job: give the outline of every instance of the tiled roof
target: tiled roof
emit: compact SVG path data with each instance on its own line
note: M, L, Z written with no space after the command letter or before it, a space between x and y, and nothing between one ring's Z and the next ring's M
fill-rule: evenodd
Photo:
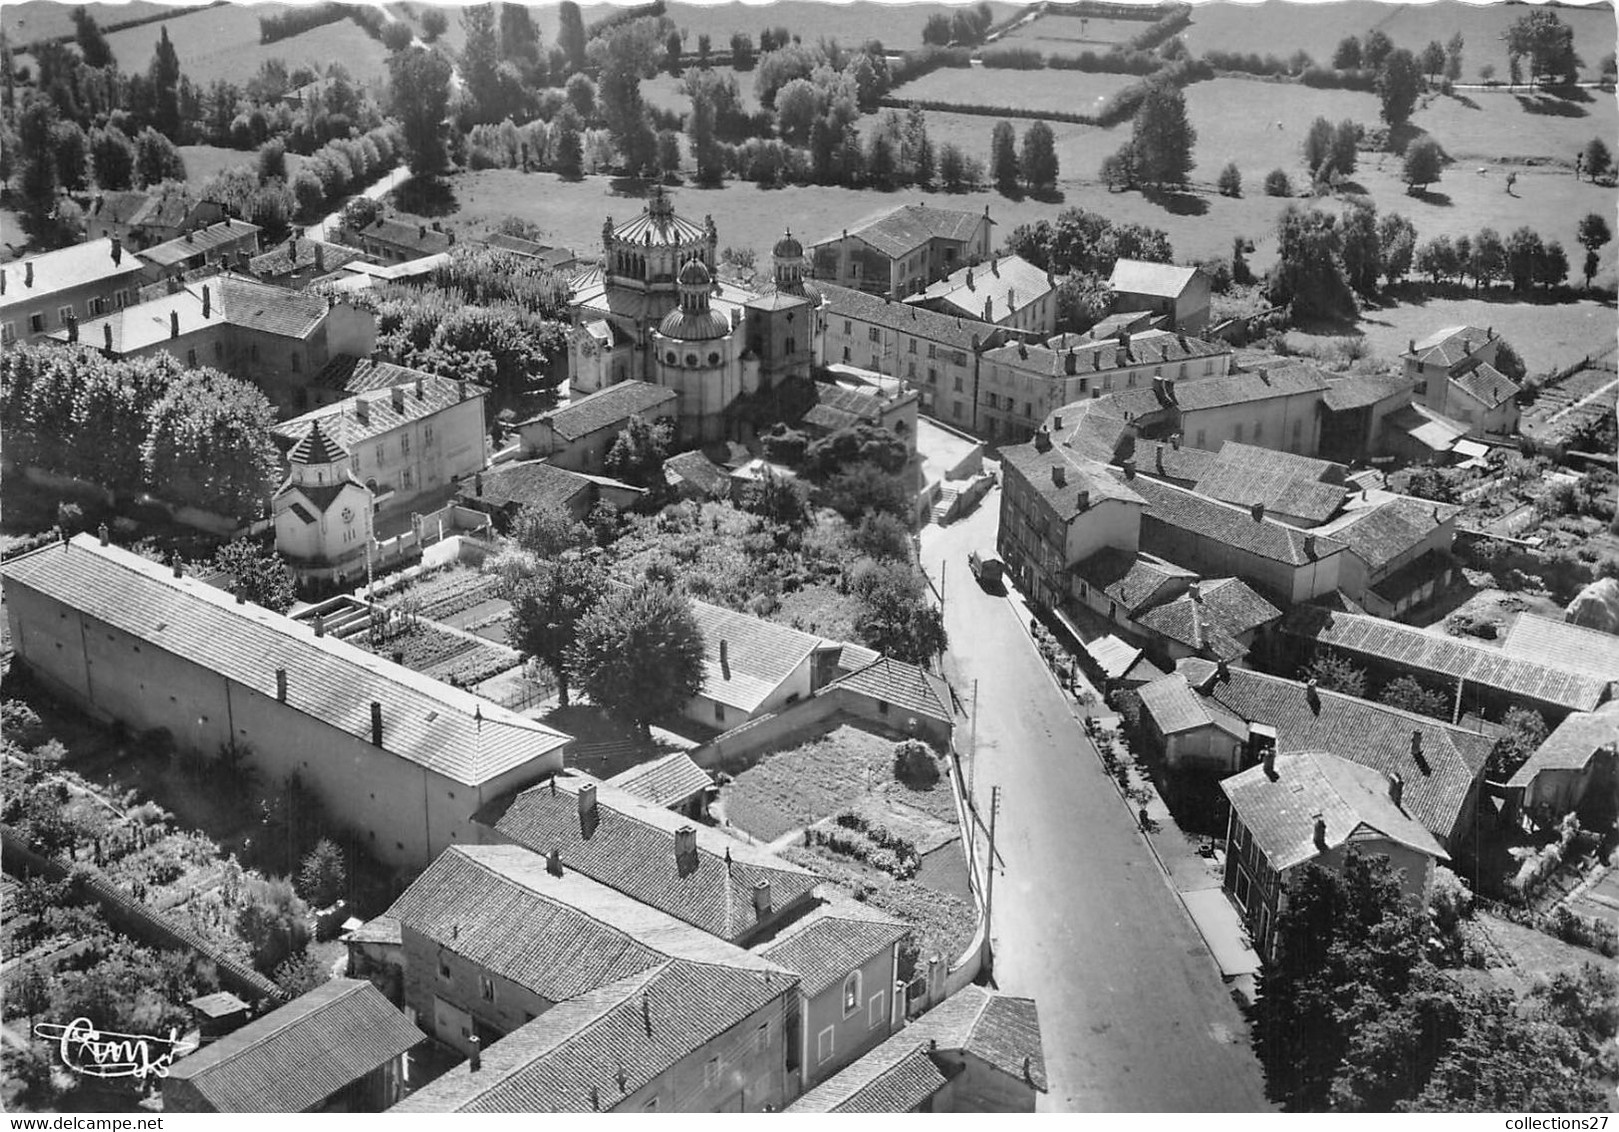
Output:
M109 291L115 289L120 278L139 275L146 268L132 251L124 248L120 263L114 264L112 237L103 237L72 246L27 257L0 267L5 277L4 293L0 295L0 308L19 308L42 301L47 296L98 281L105 282ZM25 284L28 263L33 265L32 287Z
M835 646L839 651L837 666L840 672L847 674L865 667L881 658L881 654L864 646L847 643L842 643Z
M902 1031L788 1106L787 1113L908 1113L948 1085L948 1080L929 1054L926 1043Z
M949 724L953 722L953 714L949 707L949 695L942 682L935 676L915 666L885 657L881 657L869 665L839 677L823 688L819 694L827 694L833 689L845 689L889 703L902 714L913 713L931 717Z
M1488 408L1494 408L1505 402L1514 398L1521 392L1521 387L1487 363L1481 362L1466 372L1452 379L1459 388Z
M1144 498L1132 489L1139 480L1129 485L1111 475L1103 464L1084 457L1062 444L1054 444L1045 452L1040 452L1034 443L1001 448L1002 464L1016 470L1055 511L1060 521L1069 522L1090 507L1107 500L1139 504ZM1079 499L1081 491L1088 494L1087 507L1081 508Z
M227 219L142 250L137 253L140 258L159 267L168 267L251 236L252 246L256 249L260 227L243 221Z
M1475 327L1464 325L1445 328L1414 344L1414 352L1420 363L1425 365L1436 364L1450 367L1470 356L1475 350L1491 341L1488 331Z
M774 939L753 949L761 956L801 976L801 988L807 996L813 997L838 984L851 972L859 969L876 956L888 951L911 930L909 926L851 901L837 904L822 905L792 924Z
M409 385L419 378L429 376L425 371L373 358L363 358L347 354L339 354L333 356L313 377L310 384L317 387L353 394L389 388L395 385Z
M1118 603L1132 618L1145 606L1164 599L1170 591L1178 592L1197 579L1196 573L1149 555L1134 553L1110 547L1099 551L1075 565L1072 572Z
M1179 486L1192 487L1214 468L1218 461L1218 453L1184 445L1137 438L1131 454L1140 472L1177 482Z
M474 477L465 478L459 486L459 498L498 509L513 505L519 506L552 504L568 509L579 495L591 490L591 481L587 477L540 460L493 467L481 474L481 481Z
M233 993L221 991L193 999L187 1004L199 1013L211 1018L226 1017L233 1014L250 1010L249 1005Z
M1599 678L1619 681L1619 635L1523 612L1510 627L1502 643L1502 650L1510 656Z
M1173 395L1176 403L1184 412L1244 404L1276 398L1308 394L1325 390L1329 384L1323 371L1305 363L1295 362L1250 372L1246 371L1174 382Z
M1396 558L1424 542L1439 525L1455 516L1460 507L1395 495L1374 502L1369 506L1355 508L1323 528L1322 532L1345 544L1364 561L1373 572L1380 571Z
M1273 778L1262 763L1220 782L1220 788L1272 867L1279 870L1289 869L1329 850L1347 846L1364 837L1379 835L1444 861L1449 856L1421 824L1405 814L1391 799L1391 781L1375 770L1325 752L1311 751L1276 756ZM1324 837L1317 842L1318 821L1325 823Z
M187 283L181 290L142 302L104 317L82 321L78 339L85 345L103 349L105 342L104 324L113 327L112 348L115 353L124 354L159 345L173 336L175 314L180 337L222 322L284 337L307 339L321 323L330 309L324 299L237 275L223 273ZM209 291L209 314L203 315L203 289ZM63 329L50 336L65 341L67 334Z
M318 246L321 266L324 271L333 271L361 257L360 251L338 244L295 237L283 242L250 260L247 271L254 276L277 278L305 270L314 271ZM297 255L293 257L290 251L295 242Z
M1249 649L1238 640L1242 635L1281 618L1282 613L1238 578L1226 578L1199 583L1196 598L1190 591L1176 599L1143 612L1135 618L1141 626L1187 646L1200 653L1207 651L1216 659L1232 661L1246 655Z
M1082 400L1063 406L1047 415L1044 425L1049 428L1054 444L1070 450L1079 457L1105 464L1130 454L1136 441L1134 431L1125 418L1125 403L1116 395Z
M130 224L148 204L151 199L146 192L110 190L96 193L87 211L88 220L98 223Z
M596 824L581 823L578 794L589 778L566 772L541 785L519 792L500 813L481 813L477 818L503 836L542 854L559 849L564 870L581 873L638 901L725 940L749 936L760 921L753 904L754 886L763 880L770 883L773 915L793 906L816 889L818 876L609 784L597 785ZM682 862L675 855L675 832L687 826L696 830L696 856Z
M191 199L188 191L150 193L146 208L132 218L132 224L142 228L182 228L202 204L218 203Z
M815 649L824 645L822 639L790 627L700 601L692 601L692 610L704 640L704 679L700 695L743 712L753 712L789 678ZM726 663L722 666L720 653L722 642L726 649Z
M818 285L828 302L826 313L828 319L845 318L855 319L929 342L937 343L968 352L991 342L993 336L1002 333L1002 328L973 318L943 314L822 281Z
M679 751L632 768L606 780L606 785L612 786L653 805L664 807L683 802L714 785L713 778L693 761L685 751Z
M828 431L852 427L860 423L877 423L881 417L883 399L876 395L826 382L816 382L813 387L817 402L803 416L803 422Z
M555 269L565 268L578 261L575 255L570 249L554 247L502 233L496 233L484 237L481 242L491 248L538 260L548 267Z
M1121 258L1116 262L1108 286L1115 293L1145 294L1172 298L1179 297L1186 289L1197 272L1197 268L1147 262Z
M371 702L382 704L384 750L466 785L480 785L561 749L570 737L482 699L327 636L316 637L312 627L249 603L237 604L230 594L191 578L173 578L171 570L114 546L101 547L91 535L78 535L69 543L59 543L7 561L2 570L8 586L20 584L270 698L277 695L277 669L288 672L287 706L367 742L371 737Z
M1591 713L1573 713L1562 722L1509 780L1512 786L1528 785L1541 771L1556 770L1580 771L1586 768L1597 751L1604 749L1619 752L1619 706L1611 704Z
M607 428L622 427L633 415L649 413L678 399L675 391L666 387L636 380L629 380L612 385L521 422L525 425L543 421L548 422L559 436L567 440L578 439Z
M710 492L720 485L728 482L727 473L698 449L669 457L663 464L666 479L676 477L691 484L699 491Z
M424 256L445 252L454 243L451 235L424 225L406 222L386 217L378 217L373 223L360 229L345 229L362 238L370 238L392 246L408 249Z
M611 1111L653 1080L784 994L792 983L787 976L677 960L667 962L559 1004L487 1047L475 1073L465 1061L390 1110L396 1112L541 1113Z
M1367 407L1409 391L1412 384L1411 380L1402 376L1358 375L1328 382L1323 402L1330 411L1344 411Z
M1324 749L1386 774L1397 773L1405 780L1404 807L1440 840L1454 844L1453 837L1471 833L1472 814L1465 811L1467 799L1482 775L1494 742L1490 738L1426 717L1326 690L1318 690L1313 703L1303 683L1239 668L1230 668L1225 679L1218 678L1214 664L1197 658L1180 662L1176 675L1193 685L1204 684L1209 692L1196 694L1206 702L1220 705L1244 721L1275 727L1278 753ZM1422 762L1414 758L1412 733L1421 733Z
M337 463L345 459L349 454L328 432L320 427L320 420L309 422L287 454L288 461L292 464L317 465Z
M1071 343L1070 339L1078 341L1088 340L1097 342L1115 339L1120 333L1132 333L1149 325L1162 316L1150 311L1129 311L1110 314L1101 319L1082 335L1058 335L1046 342L1053 349L1065 348Z
M1119 679L1132 669L1143 657L1143 650L1110 634L1085 643L1084 649L1108 679Z
M358 394L313 410L274 426L271 433L283 443L297 443L318 421L324 432L350 451L363 442L388 434L413 422L429 418L454 407L471 397L481 397L485 391L482 387L448 378L423 374L412 385L391 387L388 391Z
M1303 606L1295 608L1282 622L1283 631L1355 654L1469 682L1564 710L1591 711L1608 696L1609 680L1563 669L1506 654L1503 650L1435 634L1390 621Z
M1314 525L1325 521L1341 508L1347 491L1341 484L1327 483L1300 473L1284 460L1269 461L1249 458L1241 455L1226 456L1225 449L1233 446L1228 442L1220 451L1212 465L1194 486L1202 495L1247 508L1256 503L1264 504L1267 511L1294 517Z
M1048 273L1016 255L996 256L987 264L969 265L930 285L922 293L908 298L907 302L943 303L955 312L992 323L1008 318L1054 290Z
M1247 724L1220 704L1194 692L1185 676L1177 672L1143 685L1138 691L1143 708L1148 712L1159 732L1167 736L1212 725L1239 739L1247 739Z
M933 238L964 242L972 238L979 224L988 221L988 214L936 208L925 205L904 205L849 230L848 235L858 237L892 259L904 256ZM840 237L830 237L819 244L835 242Z
M458 845L445 850L396 900L386 913L441 948L494 975L508 979L551 1002L561 1002L657 966L670 959L737 969L772 978L778 991L797 982L797 976L768 961L594 880L570 865L564 850L562 876L549 873L545 856L521 845Z
M1407 433L1411 438L1436 452L1445 452L1451 450L1459 439L1465 436L1469 430L1466 426L1452 420L1419 403L1413 403L1402 407L1384 418L1384 428Z
M1166 365L1228 353L1229 346L1162 331L1149 331L1132 337L1127 345L1113 340L1074 343L1061 350L1043 346L1012 343L985 352L985 360L1052 377L1068 375L1071 356L1074 374L1085 375L1152 365ZM1182 390L1215 378L1198 377L1178 384L1176 388Z
M166 1089L183 1082L217 1112L301 1112L318 1104L327 1097L381 1067L426 1039L423 1034L368 981L337 978L175 1062L168 1070Z
M1193 533L1288 566L1305 565L1343 550L1343 544L1281 523L1267 516L1256 520L1250 509L1221 502L1149 477L1137 476L1128 484L1148 504L1142 518L1161 523L1172 530Z

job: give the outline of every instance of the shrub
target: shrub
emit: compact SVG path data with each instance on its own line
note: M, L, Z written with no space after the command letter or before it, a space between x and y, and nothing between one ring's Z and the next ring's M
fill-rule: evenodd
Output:
M1293 191L1291 182L1286 172L1278 168L1271 171L1264 180L1264 190L1267 195L1281 197L1290 197Z
M1231 162L1224 167L1218 177L1217 186L1219 192L1223 195L1231 197L1240 197L1242 193L1242 183L1240 171L1235 163Z
M896 744L894 751L894 775L897 780L906 785L919 788L932 786L940 780L938 761L929 745L918 740L906 740Z

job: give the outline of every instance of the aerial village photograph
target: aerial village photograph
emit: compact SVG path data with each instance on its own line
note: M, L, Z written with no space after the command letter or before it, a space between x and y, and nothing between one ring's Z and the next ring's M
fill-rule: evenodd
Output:
M1140 1114L1489 1113L1488 1128L1599 1130L1619 1107L1619 432L1619 112L1612 3L653 1L649 3L22 3L0 7L0 1106L16 1128L203 1129L199 1113L404 1113L1103 1113L1108 1125L1166 1126Z

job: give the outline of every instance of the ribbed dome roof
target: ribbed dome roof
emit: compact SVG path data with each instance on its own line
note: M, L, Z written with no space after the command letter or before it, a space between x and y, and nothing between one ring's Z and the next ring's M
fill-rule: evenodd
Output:
M804 251L800 242L792 236L789 230L782 240L778 241L773 250L773 257L781 259L802 258Z
M689 313L677 308L664 317L659 326L659 333L668 338L686 341L703 341L724 338L730 333L730 325L724 313L712 310L696 313Z
M712 281L710 273L704 263L699 259L694 258L686 263L681 269L677 278L677 282L682 285L693 286L709 286Z
M315 465L336 463L345 460L348 454L339 444L322 431L318 420L313 423L309 432L292 449L289 454L289 462L294 464Z

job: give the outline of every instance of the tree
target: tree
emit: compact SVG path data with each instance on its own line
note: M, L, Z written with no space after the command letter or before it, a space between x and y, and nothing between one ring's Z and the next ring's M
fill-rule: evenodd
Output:
M1463 53L1465 42L1462 35L1458 30L1447 42L1445 46L1444 77L1453 84L1461 79L1463 67Z
M1378 702L1397 709L1448 721L1450 717L1448 697L1442 692L1428 688L1413 677L1405 676L1396 679L1387 684L1378 697Z
M182 75L178 56L168 36L165 24L160 29L160 35L147 76L152 92L151 122L160 134L173 138L180 129L178 90Z
M285 613L296 600L295 578L283 559L272 549L244 537L224 545L215 553L213 567L231 578L233 591L246 599L274 612Z
M808 491L802 482L794 478L768 471L744 486L738 503L742 510L761 517L774 528L792 534L802 533L813 520Z
M89 152L91 169L98 188L106 191L128 189L133 185L136 161L136 150L134 142L116 126L93 129L89 136Z
M581 619L597 605L607 591L606 577L599 566L581 554L569 552L549 561L538 562L533 574L517 584L512 601L512 617L508 624L508 643L525 656L532 656L548 667L556 678L561 706L568 706L573 650L578 640Z
M1408 190L1424 191L1431 184L1439 180L1442 172L1443 155L1439 145L1432 137L1425 135L1409 143L1406 149L1403 168L1403 178L1408 186Z
M569 110L565 110L555 119L553 137L553 164L557 172L565 177L576 178L581 175L583 158L582 140L577 117Z
M581 72L587 66L587 38L581 10L575 0L563 0L558 9L559 25L557 33L557 42L566 58L569 72Z
M754 68L756 60L753 40L750 34L742 32L735 32L730 38L730 45L734 69L740 72L750 71Z
M1593 137L1588 143L1583 152L1585 172L1594 180L1606 175L1612 166L1611 152L1606 142L1600 137Z
M1567 254L1559 241L1553 240L1546 243L1542 253L1537 259L1534 266L1534 281L1549 290L1563 285L1570 269L1570 264Z
M1381 217L1378 223L1378 239L1381 261L1380 270L1389 285L1397 284L1412 269L1416 246L1416 229L1409 219L1399 213L1390 213Z
M1162 82L1149 82L1146 93L1134 118L1132 144L1138 179L1143 183L1153 185L1184 185L1195 163L1192 153L1198 135L1187 117L1184 92L1174 85Z
M285 180L287 176L287 168L285 156L285 144L279 137L269 141L259 150L256 161L256 176L261 183L272 180Z
M876 560L912 561L914 552L910 531L904 522L892 514L874 512L864 516L853 534L853 546L862 553Z
M1583 267L1587 288L1596 273L1600 262L1600 249L1612 240L1612 232L1606 219L1598 213L1588 214L1580 221L1577 232L1577 240L1587 251Z
M1339 318L1353 315L1358 309L1345 272L1343 258L1343 235L1333 215L1317 210L1306 210L1290 204L1278 219L1278 260L1271 277L1271 298L1276 303L1291 302L1296 316Z
M588 51L591 60L598 66L597 93L602 115L625 168L637 173L652 164L655 158L655 135L649 122L640 87L643 80L655 75L658 49L657 21L635 20L618 26L591 41Z
M1468 268L1474 278L1476 287L1483 288L1504 277L1507 263L1506 248L1499 234L1492 228L1485 227L1471 241L1471 253Z
M705 648L702 632L692 612L690 600L659 584L644 582L630 589L620 589L602 598L578 623L578 639L570 662L581 686L596 704L645 728L651 720L679 711L704 686Z
M1271 171L1264 180L1264 190L1267 195L1282 197L1292 196L1292 187L1290 179L1285 171L1279 168Z
M1574 48L1572 27L1563 23L1554 12L1540 7L1514 21L1502 35L1512 62L1525 57L1529 62L1529 75L1532 82L1572 83L1577 81L1579 60Z
M1360 39L1351 35L1342 39L1336 47L1331 63L1332 67L1337 70L1359 70L1362 65L1362 52Z
M1424 243L1417 251L1413 265L1417 271L1428 276L1431 281L1437 283L1457 278L1462 272L1464 266L1450 239L1440 235Z
M855 622L856 631L867 646L891 658L924 667L948 646L948 641L941 612L925 597L923 581L913 565L898 561L878 562L867 560L851 570L850 587L861 604Z
M1366 34L1362 42L1361 54L1362 58L1361 66L1365 69L1378 70L1394 50L1393 42L1387 34L1377 28Z
M246 882L243 905L238 913L235 926L237 933L248 945L255 968L266 974L272 972L285 961L304 950L310 939L307 905L296 895L290 882L283 879L267 880L249 876Z
M783 140L794 145L804 145L808 142L813 124L823 110L823 99L821 88L807 79L794 79L781 87L777 94L775 103L778 129Z
M1353 175L1357 169L1360 128L1354 121L1345 119L1334 128L1329 149L1328 165L1333 172L1346 177Z
M425 43L431 44L437 41L448 29L448 19L446 14L441 8L429 7L422 11L421 18L422 37Z
M1422 79L1419 66L1411 52L1401 49L1390 53L1377 74L1375 89L1381 101L1381 114L1385 122L1392 127L1403 126L1409 119L1422 89Z
M414 175L431 177L442 171L446 162L444 124L449 101L449 84L454 70L441 51L414 46L391 55L388 59L392 112L399 121L407 164Z
M1358 698L1365 698L1366 679L1364 670L1353 666L1347 656L1329 649L1317 651L1302 671L1305 679L1313 679L1322 688Z
M1545 741L1549 733L1545 720L1539 713L1527 708L1510 707L1502 721L1507 732L1497 740L1490 755L1487 774L1491 781L1507 782L1517 770Z
M1234 161L1230 162L1222 170L1218 177L1217 188L1221 195L1232 197L1242 197L1242 180L1240 171Z
M902 160L908 168L911 181L921 187L932 187L935 175L935 160L933 148L928 134L925 113L914 104L908 109L903 133ZM1055 181L1056 159L1053 151L1052 160L1052 180Z
M1312 175L1317 175L1331 155L1333 135L1333 127L1327 118L1318 116L1312 123L1307 133L1304 145L1304 153L1305 163Z
M103 33L93 16L83 6L73 9L72 17L75 28L75 38L85 65L97 69L115 66L115 59ZM9 55L5 64L10 65Z
M1059 169L1053 131L1047 123L1038 120L1025 131L1020 162L1024 180L1029 189L1037 195L1055 193Z
M280 462L269 432L276 418L271 404L256 387L211 369L185 370L170 384L148 415L148 433L141 452L146 483L162 486L166 496L236 519L257 518L274 485Z
M1444 45L1436 40L1432 40L1423 48L1419 61L1422 73L1427 76L1429 82L1433 83L1444 69L1446 57Z
M564 506L553 502L540 502L523 506L512 520L510 534L514 542L522 549L543 560L553 559L567 551L584 548L591 544L589 529L586 525L574 519Z
M1537 268L1546 253L1540 236L1526 225L1510 233L1506 243L1506 271L1515 292L1522 293L1529 291L1534 285Z
M302 860L298 878L299 893L317 909L329 908L336 904L347 892L347 871L342 850L331 839L322 837Z
M56 165L58 183L63 189L73 193L82 192L86 186L89 172L89 140L83 129L73 121L59 121L54 125L51 135L51 153Z
M1342 214L1339 227L1342 260L1346 280L1357 293L1363 295L1375 295L1382 264L1378 219L1375 206L1368 200L1361 199L1351 203Z
M950 16L942 12L935 12L929 16L924 25L922 36L923 45L947 46L952 41L952 22Z
M992 132L991 149L991 169L997 190L1004 195L1009 195L1016 191L1018 180L1018 168L1015 130L1009 121L1003 120L995 125Z
M498 70L500 51L496 13L493 4L485 3L462 8L461 21L465 36L460 62L461 70L466 86L478 108L480 121L496 121L500 116L500 96Z
M637 414L631 417L615 439L604 460L604 468L609 476L642 488L662 487L662 463L668 456L673 437L672 427L667 420L648 420Z

